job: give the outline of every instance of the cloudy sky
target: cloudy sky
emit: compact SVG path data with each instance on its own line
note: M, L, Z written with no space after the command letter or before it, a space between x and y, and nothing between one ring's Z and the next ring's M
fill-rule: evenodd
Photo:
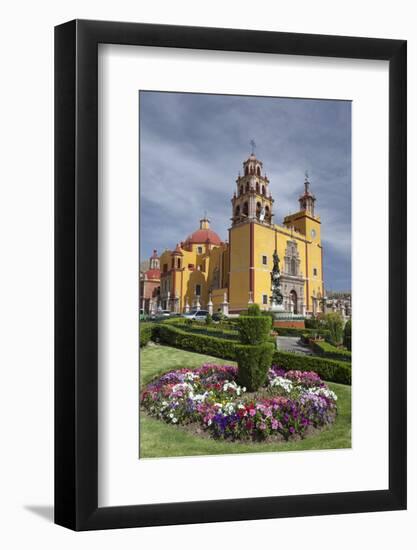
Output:
M212 228L225 240L231 217L231 198L235 189L235 180L251 150L249 142L253 138L256 143L256 155L262 162L270 181L270 187L274 200L275 223L281 224L285 215L298 210L298 196L303 191L304 173L308 171L312 190L316 197L316 214L321 215L325 284L326 290L350 290L351 284L351 103L346 101L317 100L152 92L140 92L140 224L141 260L148 258L155 247L160 253L166 248L172 248L199 227L199 221L206 209Z

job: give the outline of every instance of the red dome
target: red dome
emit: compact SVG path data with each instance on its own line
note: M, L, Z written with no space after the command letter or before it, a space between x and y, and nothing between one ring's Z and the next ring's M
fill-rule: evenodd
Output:
M210 229L199 229L194 232L188 237L186 242L190 244L205 244L207 243L215 245L220 245L221 241L220 237L214 231Z
M145 272L145 273L148 279L160 279L160 270L158 269L150 269Z

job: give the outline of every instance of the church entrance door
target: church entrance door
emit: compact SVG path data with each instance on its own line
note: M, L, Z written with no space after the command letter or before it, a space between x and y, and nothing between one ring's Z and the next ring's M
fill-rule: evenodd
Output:
M293 313L297 314L298 313L297 304L297 294L294 289L290 293L290 300L292 304L293 307L292 308Z

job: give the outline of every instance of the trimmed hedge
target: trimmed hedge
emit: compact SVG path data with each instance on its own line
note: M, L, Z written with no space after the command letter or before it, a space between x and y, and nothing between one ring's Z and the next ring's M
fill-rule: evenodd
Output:
M330 331L323 329L294 328L292 327L274 327L274 332L276 332L278 336L297 336L302 337L305 335L311 337L317 335L321 336L327 340L330 336Z
M151 339L152 338L153 324L151 323L140 322L139 328L140 330L140 347L142 347L146 346Z
M340 349L334 346L327 342L323 341L311 341L310 345L313 351L319 355L323 356L330 359L334 359L342 361L346 361L351 362L351 352L346 350Z
M161 343L182 349L221 358L235 361L237 358L237 348L245 347L233 341L205 335L192 334L173 326L169 324L162 323L158 325L153 325L152 339L159 339ZM272 363L277 364L286 370L314 371L325 380L351 385L351 367L347 362L280 351L274 351L272 358Z
M177 317L170 317L163 319L159 320L159 323L170 324L183 324L190 323L193 321L192 320L179 316L175 316Z
M237 345L235 349L238 366L238 384L245 387L250 391L254 391L264 384L267 378L268 371L271 366L274 350L274 346L268 342L256 345Z
M171 323L171 326L175 326L180 329L186 332L198 334L204 334L210 336L217 337L221 337L234 340L239 340L239 334L236 329L224 328L219 327L215 325L208 326L204 324L179 324Z
M325 380L343 384L351 385L351 366L344 361L338 361L324 358L298 354L289 352L275 351L273 356L272 363L278 365L286 370L291 370L312 371L318 374L321 378Z
M158 327L156 337L163 343L182 349L225 359L235 360L236 356L235 349L236 345L236 341L200 334L191 333L170 324L161 323Z
M263 316L247 315L249 316L240 316L238 320L240 341L244 344L256 345L265 342L269 338L271 327L271 317Z

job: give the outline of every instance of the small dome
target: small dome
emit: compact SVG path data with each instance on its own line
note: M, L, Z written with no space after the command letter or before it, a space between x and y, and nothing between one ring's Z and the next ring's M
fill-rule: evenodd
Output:
M205 244L207 243L215 245L220 245L221 241L220 237L213 230L209 229L199 229L194 232L188 237L186 242L189 244Z
M145 272L145 274L147 279L155 280L156 279L160 279L160 270L158 269L150 269Z

